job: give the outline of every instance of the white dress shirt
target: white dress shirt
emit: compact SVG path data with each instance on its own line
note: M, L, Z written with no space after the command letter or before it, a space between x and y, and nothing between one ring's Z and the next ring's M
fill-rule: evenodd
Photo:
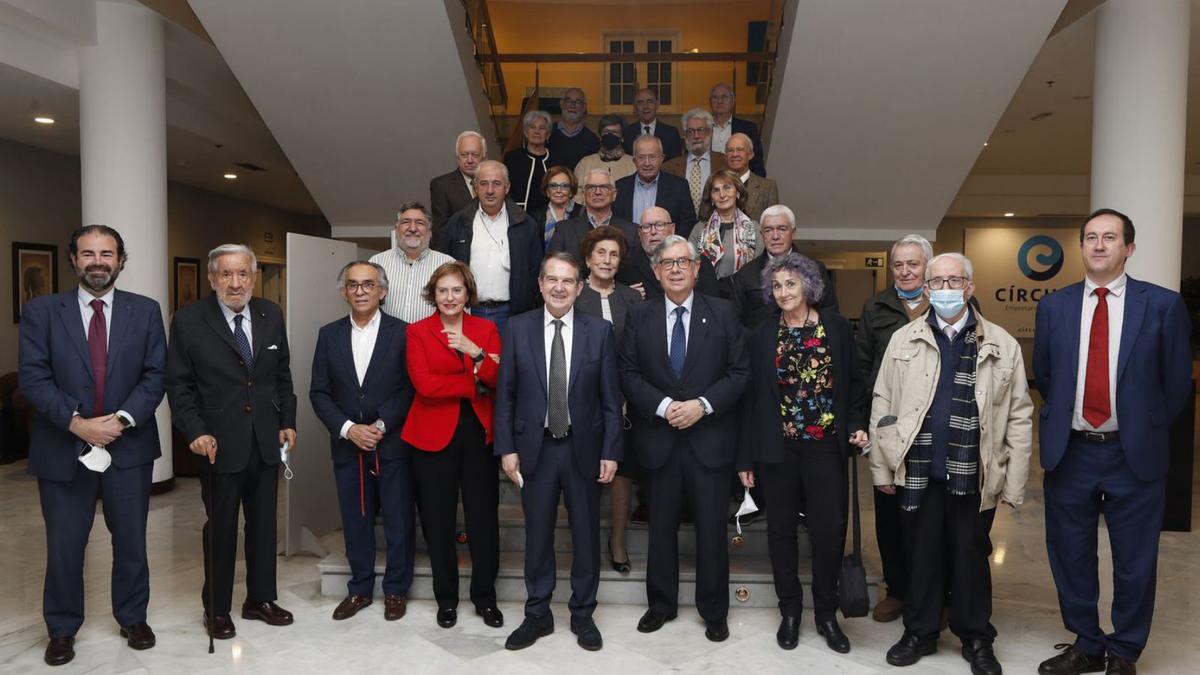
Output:
M638 121L639 135L655 135L657 120L656 119L648 124Z
M681 304L676 304L668 297L664 296L666 307L666 327L668 356L670 355L671 339L676 319L675 310L679 307L684 307L683 321L685 350L690 338L690 327L695 294L691 293ZM667 409L673 401L670 397L664 397L656 410L656 415L665 419ZM706 414L712 414L712 407L705 397L698 397L705 409Z
M377 309L375 313L365 326L359 326L354 320L353 315L350 316L350 336L352 355L356 374L360 387L364 381L377 339L381 320L381 312ZM348 419L343 425L340 431L340 436L345 439L348 431L355 423Z
M710 148L713 152L724 152L726 145L732 134L732 120L732 115L723 126L714 121Z
M77 292L77 298L79 303L85 338L88 337L90 326L94 313L91 302L97 299L102 300L105 325L106 353L112 331L112 310L115 288L111 288L103 295L97 298L80 286ZM128 422L129 427L135 426L135 420L129 413L123 410L119 410L115 413L121 416ZM78 410L75 415L79 415Z
M460 175L461 175L465 182L472 199L476 198L475 190L473 184L473 179L460 171Z
M220 302L218 303L226 323L232 334L236 329L234 317L239 315L244 317L241 323L243 331L246 335L248 343L251 347L252 356L254 356L253 351L252 322L249 310L249 302L247 302L240 312L235 312Z
M505 207L502 208L495 218L488 216L481 208L477 210L474 221L471 248L470 267L475 277L480 301L508 301L511 269L508 236L509 219Z
M1078 365L1072 428L1078 430L1107 432L1119 430L1116 401L1116 377L1124 311L1124 303L1128 277L1124 274L1104 286L1110 291L1106 298L1108 313L1108 364L1110 417L1098 427L1094 427L1082 417L1087 360L1092 320L1098 303L1095 291L1099 286L1085 277L1079 340Z
M559 319L564 323L561 332L563 341L566 371L566 383L568 393L570 388L570 369L573 340L573 323L574 311L573 307ZM555 318L545 307L543 311L544 323L544 348L545 352L547 387L550 382L550 365L555 329L553 322ZM549 427L548 408L545 420L545 427ZM568 406L568 425L570 422L570 412Z
M954 336L956 337L961 334L966 324L971 312L968 306L959 319L952 324L946 321L939 315L935 311L934 313L938 328L944 335L948 326L954 327Z

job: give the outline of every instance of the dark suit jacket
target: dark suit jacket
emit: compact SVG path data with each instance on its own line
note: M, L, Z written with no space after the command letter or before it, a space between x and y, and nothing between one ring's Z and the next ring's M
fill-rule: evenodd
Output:
M769 255L765 252L743 266L744 267L726 280L729 295L744 326L750 329L766 318L779 310L773 303L767 303L763 297L762 273ZM814 307L814 309L840 312L832 275L823 263L814 259L824 282L824 290Z
M1189 336L1191 323L1181 295L1159 286L1128 277L1116 375L1116 412L1120 428L1120 440L1129 466L1140 479L1148 481L1162 478L1167 472L1169 460L1168 427L1185 407L1192 386ZM1064 456L1069 439L1074 409L1083 296L1083 281L1042 297L1037 307L1034 356L1034 377L1043 398L1039 433L1041 465L1048 471L1055 469Z
M604 319L575 311L573 315L573 331L568 380L568 404L571 426L570 439L576 466L581 475L593 479L599 477L599 460L623 460L623 441L621 403L617 366L617 351L611 327ZM545 423L548 407L547 373L544 310L538 309L509 319L507 338L502 345L499 379L496 394L494 450L496 456L517 452L523 472L532 473L537 463L545 436Z
M472 199L470 191L465 183L463 175L456 167L453 171L436 177L430 181L430 207L432 215L432 223L433 239L437 239L451 216L466 206Z
M754 470L754 463L775 463L784 461L785 451L776 358L778 342L779 315L775 312L773 321L763 321L751 331L746 344L749 362L749 384L742 414L737 467L739 471ZM867 392L858 363L852 329L848 321L834 310L823 309L818 313L826 331L826 340L832 359L833 411L839 442L848 453L852 450L847 440L854 431L867 429Z
M640 294L636 291L620 283L616 283L613 291L609 296L609 305L616 344L619 345L622 338L625 323L630 307L643 301ZM602 318L601 295L589 286L585 285L575 303L575 307L578 312Z
M662 167L662 171L683 178L686 186L689 155L685 154L665 162ZM711 169L709 174L729 168L724 153L712 151L710 154ZM690 201L690 189L688 193Z
M407 323L382 312L376 340L363 383L358 382L351 343L352 319L348 316L323 326L320 330L314 354L311 377L310 400L314 411L331 434L331 450L335 464L354 461L360 450L350 440L341 438L339 433L346 422L370 425L381 419L386 427L385 435L374 451L390 460L402 454L401 431L413 398L413 390L405 361Z
M171 324L167 368L166 388L174 425L189 443L206 433L215 437L218 446L214 470L220 473L235 473L243 470L249 459L252 439L256 440L262 461L271 467L279 464L279 430L296 428L296 401L290 369L290 353L281 309L274 302L252 297L249 302L253 364L252 370L247 370L214 293L200 301L177 311Z
M77 459L85 443L67 429L76 411L87 419L93 416L95 380L75 286L68 291L31 300L22 310L19 337L19 385L34 410L30 433L29 473L46 480L70 481L81 467ZM123 410L133 417L135 426L125 429L121 436L107 447L115 467L128 468L152 462L162 453L154 413L163 396L166 361L166 344L159 303L144 296L117 290L113 294L106 365L104 415Z
M663 297L663 290L654 273L649 256L641 249L640 245L635 244L629 248L626 255L622 260L616 276L617 281L628 286L632 286L639 283L643 284L647 301ZM701 294L724 298L728 296L728 286L716 278L715 268L706 259L701 258L701 266L695 290Z
M522 209L511 200L505 200L509 223L508 232L510 260L509 302L511 315L527 311L536 305L539 298L536 281L540 264L544 254L542 228ZM470 260L474 218L479 208L478 199L472 199L465 207L453 215L448 222L441 240L435 242L434 248L468 264Z
M581 256L581 248L583 240L592 228L585 208L581 208L577 215L558 224L546 249L548 252L565 251L577 256ZM609 224L618 229L625 235L628 245L637 245L639 238L637 228L631 221L618 216L614 213Z
M669 160L679 156L683 153L683 145L681 137L676 127L664 123L661 119L656 119L654 134L661 141L663 148L664 160ZM635 122L625 127L623 135L625 153L633 155L633 141L643 134L641 122Z
M750 170L762 177L766 177L765 162L765 153L759 132L756 124L748 120L735 117L732 120L732 133L742 133L750 137L753 146L754 156L750 163Z
M659 468L668 460L678 440L684 442L702 465L711 468L731 466L735 462L740 401L748 382L748 364L741 325L737 321L729 301L696 293L693 301L686 358L682 378L676 378L671 368L668 353L665 299L660 297L633 307L627 321L622 341L620 359L621 381L630 412L639 416L635 441L639 460L648 470ZM689 429L679 431L655 413L665 396L678 402L704 397L713 408L713 413L703 417Z
M676 232L686 239L697 220L694 206L691 200L689 187L687 181L672 174L660 171L654 204L667 210L676 226ZM632 221L636 218L640 219L641 214L633 214L633 196L635 187L634 182L639 177L635 174L616 180L617 196L613 204L614 215ZM631 247L636 245L636 238L630 242Z

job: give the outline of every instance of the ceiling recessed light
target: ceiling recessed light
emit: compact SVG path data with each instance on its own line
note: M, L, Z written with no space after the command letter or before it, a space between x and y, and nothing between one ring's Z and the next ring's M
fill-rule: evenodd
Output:
M35 116L32 120L36 123L44 125L51 125L55 123L55 119L48 116Z
M985 147L987 147L989 144L986 140L983 145Z
M234 180L238 178L238 175L234 173L226 173L222 176L228 180Z
M1015 215L1015 213L1011 212L1006 212L1002 215L1004 215L1004 217L1014 217Z

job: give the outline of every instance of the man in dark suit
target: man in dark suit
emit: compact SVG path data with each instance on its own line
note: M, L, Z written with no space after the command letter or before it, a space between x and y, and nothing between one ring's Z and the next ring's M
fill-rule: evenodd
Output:
M1170 290L1130 278L1125 272L1126 259L1135 252L1135 229L1128 215L1104 208L1091 214L1080 230L1081 248L1086 279L1042 298L1037 308L1034 356L1034 378L1045 401L1040 412L1040 455L1044 473L1047 549L1066 628L1077 636L1073 645L1039 665L1040 674L1093 672L1107 667L1108 673L1132 673L1148 638L1153 614L1159 534L1162 524L1169 457L1168 431L1189 400L1191 381L1190 321L1182 296ZM1112 614L1113 632L1106 635L1101 629L1097 605L1100 592L1097 561L1097 523L1103 512L1112 550L1114 588Z
M237 634L230 615L238 534L239 504L245 519L246 596L240 616L278 626L292 624L293 616L276 604L276 515L278 471L282 445L294 452L296 403L290 370L290 354L280 306L252 296L257 268L254 252L244 245L226 244L209 251L208 277L214 293L202 301L178 310L171 324L166 386L174 424L189 444L190 451L207 459L200 462L202 495L208 518L203 530L206 566L202 601L206 607L204 622L214 638L227 639Z
M617 195L613 207L614 214L638 224L645 209L655 206L665 208L682 235L686 238L697 221L695 209L690 196L687 181L677 176L661 171L664 155L661 141L654 138L639 138L633 144L633 157L638 173L616 180Z
M706 637L713 642L727 639L728 588L727 507L737 443L737 409L748 379L748 360L743 348L743 331L728 301L693 292L703 260L685 238L671 235L657 247L651 260L666 295L635 306L627 319L620 352L621 381L630 414L638 416L636 442L639 461L651 474L647 592L649 607L637 625L640 632L654 632L678 614L678 530L686 494L695 525L696 547L696 606L706 625Z
M724 82L715 84L710 91L710 103L713 120L713 131L711 149L717 152L723 152L729 139L736 133L744 134L752 140L754 158L750 162L750 170L759 176L766 177L764 150L757 126L752 122L734 116L735 96L731 86Z
M637 227L638 239L629 246L626 257L622 260L616 276L617 281L636 290L646 299L662 298L663 289L651 260L652 253L667 237L676 234L675 226L666 210L660 207L650 207L642 216L642 224ZM696 290L706 295L725 297L728 287L717 279L713 266L705 259L699 267Z
M570 627L581 647L593 651L602 648L602 637L593 620L599 577L599 485L612 482L624 449L616 350L611 325L600 317L575 313L573 305L583 287L580 260L570 253L554 252L546 256L538 280L545 307L513 318L502 348L495 417L495 453L508 477L520 487L525 518L525 579L527 594L524 622L507 638L506 649L524 649L555 629L550 604L556 578L554 539L560 493L569 513L572 544Z
M383 582L385 620L398 620L406 613L406 596L412 582L414 557L414 486L409 458L402 446L400 433L414 394L405 363L406 323L381 311L381 304L388 293L389 280L383 267L375 263L358 261L346 264L339 274L338 285L351 310L350 315L321 327L314 355L310 391L312 408L330 432L336 485L343 526L346 554L351 570L347 596L333 612L333 620L345 620L372 603L375 581L375 516L381 510L386 541L386 565Z
M729 295L734 304L740 320L747 329L751 329L765 319L773 315L777 308L774 304L768 304L763 297L762 272L768 261L794 251L795 219L792 209L783 205L774 205L764 211L759 225L765 247L763 252L728 279ZM816 305L816 309L831 309L836 312L839 308L832 275L823 263L814 259L824 282L824 289Z
M73 232L68 255L80 282L77 289L32 300L22 309L19 337L19 378L22 392L33 407L28 472L37 477L47 543L47 561L42 610L50 638L44 657L48 665L64 665L74 657L74 637L84 620L84 557L99 494L104 494L103 513L112 538L112 609L121 633L135 650L154 647L155 635L145 620L150 588L145 537L153 461L160 456L160 443L154 413L163 396L166 347L161 310L153 299L113 288L128 257L119 232L105 225L88 225Z
M450 216L464 208L475 196L473 182L478 165L487 158L486 142L482 135L474 131L464 131L456 139L455 149L457 166L455 170L432 179L430 183L430 202L433 219L433 234L435 240L444 228Z
M672 159L681 155L683 151L682 139L677 128L663 122L657 118L659 102L655 92L649 88L640 90L635 94L634 109L638 120L624 129L624 146L627 154L634 154L633 143L639 136L646 135L657 137L660 141L665 159Z
M627 219L616 215L612 207L616 191L611 174L605 169L590 169L581 188L584 196L584 208L580 214L558 224L547 248L547 252L564 251L576 256L581 255L581 246L584 238L592 229L605 225L616 227L631 241L637 234L636 225Z

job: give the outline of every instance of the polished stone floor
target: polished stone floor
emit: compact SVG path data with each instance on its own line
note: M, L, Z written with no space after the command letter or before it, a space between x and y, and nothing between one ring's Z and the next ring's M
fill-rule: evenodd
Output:
M785 652L775 645L776 610L733 608L730 614L731 639L721 644L708 642L693 608L681 608L680 618L651 636L635 632L642 606L599 606L595 617L605 639L605 649L594 654L578 649L568 629L566 605L555 605L557 632L524 652L505 652L504 638L520 619L521 607L515 603L501 604L508 623L503 629L488 629L464 601L458 627L446 631L436 626L432 601L412 601L407 617L396 623L384 622L380 602L349 621L333 622L329 617L338 599L320 596L316 559L302 556L279 560L280 604L296 613L296 624L282 629L237 619L238 638L217 642L216 654L208 655L200 608L202 511L196 479L180 479L174 492L152 498L149 527L152 588L149 621L158 634L158 647L144 652L131 651L118 636L109 608L110 541L101 517L93 530L87 558L87 620L77 637L77 658L60 672L172 672L338 673L384 669L409 673L579 673L750 672L872 673L896 670L884 663L884 652L902 633L901 623L879 624L868 618L841 621L854 647L847 656L828 651L806 614L798 649ZM1008 673L1035 673L1037 663L1052 654L1051 645L1069 639L1060 619L1044 546L1041 477L1035 458L1025 507L999 513L993 531L994 623L999 632L996 651ZM0 673L24 673L41 667L46 635L40 612L45 559L44 534L35 481L24 473L24 462L0 468ZM1162 534L1156 611L1150 643L1139 665L1143 673L1196 673L1200 663L1200 533ZM907 671L914 673L970 673L953 636L945 633L938 652ZM869 526L864 533L869 573L879 572L873 532ZM1101 570L1109 569L1107 543L1101 535ZM340 532L322 540L329 549L340 548ZM1107 604L1112 584L1104 582L1102 602ZM874 522L868 499L863 521ZM245 589L239 585L234 594L235 608Z

